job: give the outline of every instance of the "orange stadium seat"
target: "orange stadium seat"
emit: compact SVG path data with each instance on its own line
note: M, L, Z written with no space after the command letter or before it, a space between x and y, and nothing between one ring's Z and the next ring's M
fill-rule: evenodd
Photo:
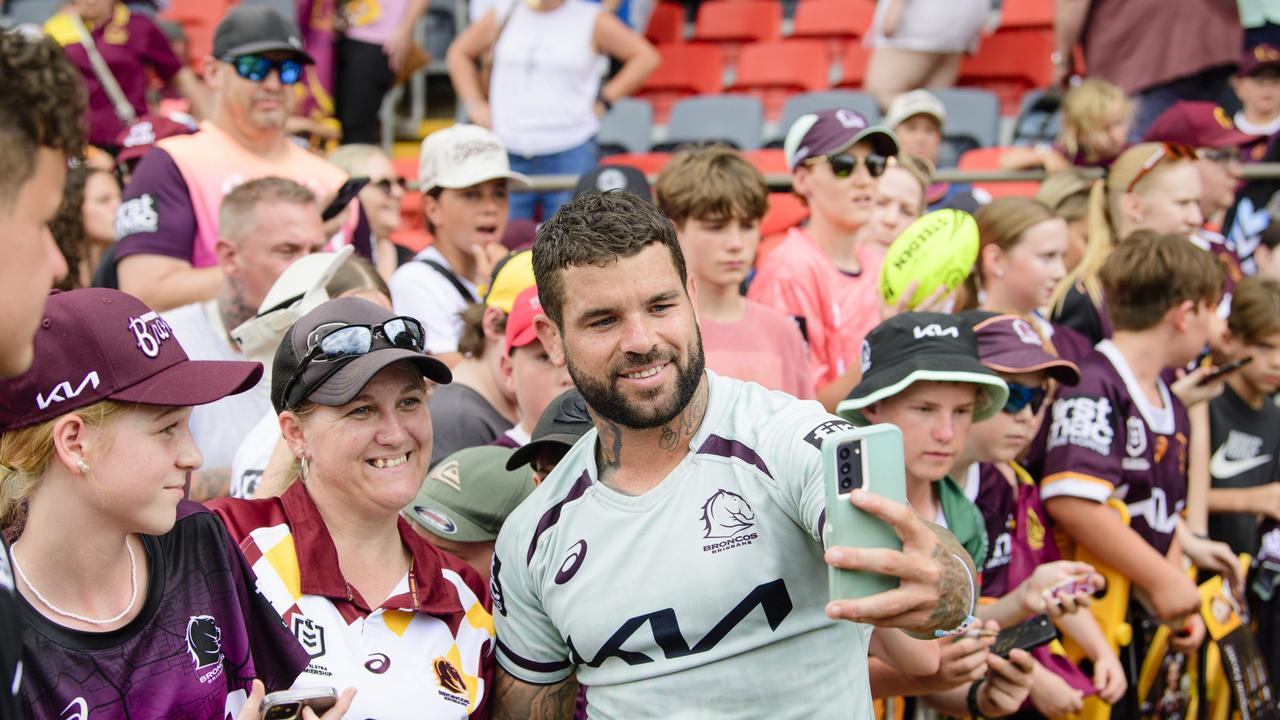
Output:
M764 175L777 174L790 174L786 165L784 151L779 148L764 148L743 152L743 157Z
M841 64L841 76L836 88L861 90L863 86L870 52L859 43L847 43Z
M1055 47L1052 30L1005 30L983 39L977 54L963 59L959 73L958 85L983 87L997 94L1001 100L1002 114L1008 116L1016 115L1022 95L1029 90L1048 86L1052 78L1052 65L1050 57Z
M857 0L801 0L795 10L791 37L822 40L827 44L827 65L832 66L839 65L845 45L858 41L871 27L875 4Z
M188 45L188 59L195 70L200 73L205 58L211 54L213 45L213 36L217 25L229 9L236 4L238 0L173 0L167 9L159 17L178 23L187 35Z
M1054 0L1004 0L1000 12L1000 29L1052 29L1054 22Z
M957 166L959 170L999 170L999 162L1001 157L1008 148L1004 147L987 147L966 151L961 155ZM1039 183L1035 181L1025 181L1023 182L999 182L987 183L977 182L973 183L973 187L989 193L992 197L1015 196L1033 196L1038 189Z
M680 43L684 41L685 24L686 20L684 7L676 3L660 2L655 6L645 31L645 38L655 45L674 43Z
M753 42L779 38L782 20L782 6L775 0L716 0L702 3L697 13L693 41L717 45L724 51L724 66L731 68L736 66L737 58L742 45Z
M796 93L817 91L828 87L828 78L826 49L820 40L791 40L787 41L766 41L745 46L739 59L737 76L731 90L750 94L759 98L764 107L765 117L770 120L778 119L787 98Z
M809 215L809 210L802 200L791 192L771 192L768 197L768 210L761 223L761 237L782 233L804 221Z
M682 44L658 46L662 61L658 68L648 76L636 96L650 101L654 110L654 122L661 125L667 122L673 104L680 99L695 95L718 93L723 86L723 53L716 45Z

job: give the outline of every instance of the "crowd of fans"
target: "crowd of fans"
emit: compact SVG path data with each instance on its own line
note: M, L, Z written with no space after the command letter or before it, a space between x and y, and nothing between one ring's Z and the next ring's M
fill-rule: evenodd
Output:
M424 0L353 3L343 36L325 47L267 4L236 5L220 21L199 78L142 5L74 0L37 34L0 30L0 329L0 712L0 717L260 718L274 702L305 717L913 717L927 708L950 717L1280 718L1280 454L1280 179L1242 180L1243 164L1273 160L1280 120L1280 9L1261 1L1176 14L1154 0L1058 2L1061 129L1053 141L1005 154L1006 168L1045 170L1035 195L992 198L977 186L936 181L948 108L926 88L949 84L990 10L987 2L879 1L868 84L884 107L881 125L843 107L806 113L785 130L784 163L807 220L762 238L770 194L763 174L735 148L682 147L653 182L631 169L596 165L600 117L658 65L656 51L607 8L581 0L532 0L483 6L446 53L449 72L467 119L422 140L412 189L377 145L376 107L399 75L421 64L409 30L428 9ZM847 501L893 528L902 548L842 547L832 540L822 439L867 424L899 429L906 503L859 490ZM978 255L964 282L925 288L917 276L895 303L882 299L881 268L915 221L936 209L973 215ZM334 68L341 144L327 156L300 138L318 65ZM856 600L830 596L827 575L843 569L890 575L892 588ZM418 193L430 243L416 254L394 242L406 193ZM1058 638L1009 649L1000 630L1040 624ZM577 190L532 191L542 175L581 175ZM1090 76L1070 84L1078 42ZM1127 50L1129 42L1181 48L1176 54Z

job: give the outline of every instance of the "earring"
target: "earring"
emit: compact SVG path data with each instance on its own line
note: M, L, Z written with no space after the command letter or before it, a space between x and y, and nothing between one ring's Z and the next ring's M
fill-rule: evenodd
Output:
M1144 218L1142 214L1137 214L1135 217L1135 222L1140 224L1144 222Z
M309 474L309 460L304 456L299 455L299 459L301 479L304 483L307 481Z
M1004 270L999 268L995 270L995 276L999 278L1004 278L1005 274Z
M87 474L90 470L89 465L82 459L78 459L75 464L76 468L83 474Z

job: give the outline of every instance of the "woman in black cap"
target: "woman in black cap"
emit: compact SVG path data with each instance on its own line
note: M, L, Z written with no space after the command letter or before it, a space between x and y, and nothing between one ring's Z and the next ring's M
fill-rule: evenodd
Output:
M222 717L244 710L244 718L257 718L263 682L273 690L288 689L306 664L307 656L254 589L253 573L214 515L183 499L189 474L203 463L187 426L192 407L250 389L262 374L258 362L191 362L163 319L135 298L114 290L88 289L50 295L34 342L35 362L22 376L0 381L0 526L11 539L14 577L0 573L0 585L16 585L24 629L23 703L32 718L101 717L196 718Z
M355 686L359 691L351 708L352 717L465 717L486 712L493 667L493 633L488 592L477 571L421 539L398 513L416 496L427 472L432 446L432 419L426 403L433 385L452 381L448 367L424 351L424 331L419 323L356 297L327 301L299 319L286 334L273 362L271 396L285 441L296 460L291 483L279 497L257 500L220 499L209 503L240 544L258 577L258 586L309 653L312 660L295 685L302 688Z

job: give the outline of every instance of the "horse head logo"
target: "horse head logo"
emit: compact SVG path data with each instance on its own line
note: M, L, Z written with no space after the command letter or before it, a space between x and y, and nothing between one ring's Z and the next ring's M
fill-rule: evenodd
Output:
M438 658L432 663L440 686L451 693L461 695L468 694L466 683L457 669L446 658Z
M737 494L721 489L711 496L703 505L702 520L704 524L704 539L732 538L754 526L754 512L745 499Z
M190 616L186 632L189 653L197 669L218 663L222 657L220 642L220 629L211 615Z

